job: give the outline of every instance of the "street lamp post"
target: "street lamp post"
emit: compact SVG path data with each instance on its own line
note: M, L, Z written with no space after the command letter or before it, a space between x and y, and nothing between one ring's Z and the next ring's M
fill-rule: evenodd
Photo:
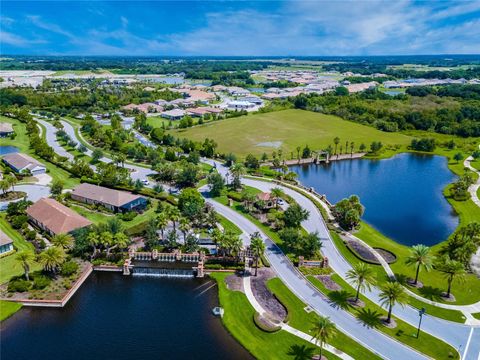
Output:
M419 337L421 324L423 315L426 313L426 309L425 308L421 308L423 309L420 309L418 313L419 313L419 322L416 336L417 340Z

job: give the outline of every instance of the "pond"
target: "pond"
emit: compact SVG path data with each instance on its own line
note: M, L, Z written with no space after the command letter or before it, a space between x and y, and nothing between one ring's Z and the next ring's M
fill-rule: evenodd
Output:
M447 185L455 180L455 175L447 168L447 161L446 157L412 154L401 154L389 159L379 160L347 160L318 165L295 166L290 169L298 173L300 182L309 187L314 187L316 191L327 196L330 202L334 203L352 194L357 194L365 208L364 220L389 237L398 242L409 246L420 243L428 245L434 245L446 239L455 229L458 225L458 218L450 205L443 195L442 191Z
M0 156L5 155L11 153L15 153L19 152L19 148L18 148L14 146L10 146L6 145L8 146L0 146Z
M117 273L102 273L94 272L70 301L64 309L47 309L25 308L11 318L2 323L1 336L2 342L0 358L21 360L25 359L117 359L252 359L248 352L236 342L224 328L220 319L213 316L211 312L212 308L218 305L217 286L208 289L215 282L210 279L175 279L148 277L124 276Z

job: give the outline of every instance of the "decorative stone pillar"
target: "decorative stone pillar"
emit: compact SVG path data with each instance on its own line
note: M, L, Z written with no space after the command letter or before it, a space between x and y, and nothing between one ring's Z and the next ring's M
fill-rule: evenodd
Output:
M155 248L152 252L152 259L155 260L158 258L158 250L156 249Z
M324 257L322 263L322 267L324 268L328 268L329 266L329 262L328 257Z

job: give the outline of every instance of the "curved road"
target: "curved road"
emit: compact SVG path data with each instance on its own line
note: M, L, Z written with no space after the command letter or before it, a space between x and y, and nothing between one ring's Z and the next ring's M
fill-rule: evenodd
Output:
M269 191L275 187L280 187L287 194L291 196L304 208L310 212L309 218L301 224L308 232L318 232L323 244L322 250L323 254L329 258L329 265L344 279L347 271L351 269L351 265L344 258L336 248L321 214L313 203L307 198L301 194L291 189L268 182L244 178L241 183L256 188L263 191ZM447 321L427 315L423 316L422 327L423 330L446 341L462 353L462 359L475 360L479 360L480 354L480 328ZM419 319L418 314L418 310L409 306L404 307L396 306L393 311L396 316L416 327ZM225 177L228 169L220 163L210 160L203 159L204 161L216 166L217 170ZM380 303L378 293L378 289L374 288L370 291L365 293L368 298L378 304ZM296 289L289 285L290 288L301 298L305 298L309 292L304 289L300 290L300 286ZM235 222L239 220L240 215L231 210L230 216L234 216ZM293 271L298 274L296 269L286 269L276 268L277 271ZM301 296L295 290L301 291ZM357 335L357 331L353 334Z

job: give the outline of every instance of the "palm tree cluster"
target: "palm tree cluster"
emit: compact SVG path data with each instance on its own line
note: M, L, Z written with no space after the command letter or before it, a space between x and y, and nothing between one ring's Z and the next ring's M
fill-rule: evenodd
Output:
M17 184L18 180L14 174L9 174L11 175L7 175L1 180L0 181L0 190L1 188L3 194L6 194L10 188L12 188L14 192L14 186Z
M262 238L260 232L256 232L250 235L250 248L254 257L255 263L255 276L257 276L259 259L263 254L265 250L265 245Z
M230 231L221 231L217 229L214 229L211 234L217 250L217 254L221 254L224 259L228 256L235 258L238 263L240 253L243 248L243 244L241 238L237 235Z

